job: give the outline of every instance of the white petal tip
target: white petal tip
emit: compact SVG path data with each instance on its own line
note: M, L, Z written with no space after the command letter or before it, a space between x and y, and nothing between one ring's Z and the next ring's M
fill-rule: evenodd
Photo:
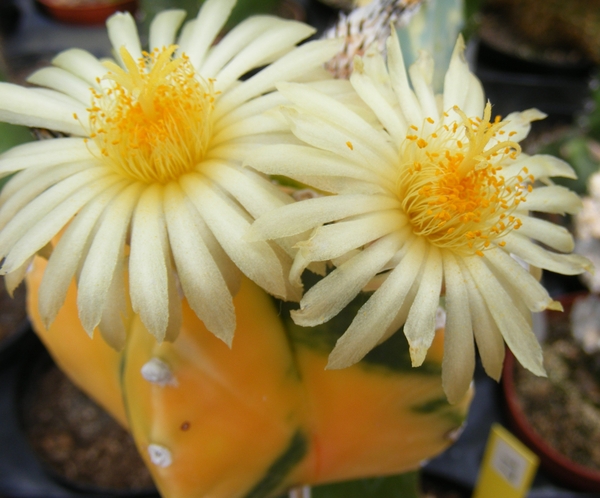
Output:
M546 310L547 309L555 311L564 311L563 307L561 303L557 301L551 301L547 306Z
M412 367L420 367L423 363L426 357L427 353L427 348L422 346L416 347L410 346L410 354Z

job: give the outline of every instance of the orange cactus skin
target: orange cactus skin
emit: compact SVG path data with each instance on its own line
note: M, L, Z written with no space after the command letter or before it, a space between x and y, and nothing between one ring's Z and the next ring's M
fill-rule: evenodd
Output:
M438 375L421 375L416 371L405 373L391 373L383 367L366 365L361 363L343 370L324 370L328 357L301 348L298 353L300 367L312 406L313 434L312 446L317 464L308 482L321 483L354 479L358 476L377 476L398 473L416 469L420 462L442 451L448 446L450 433L457 428L457 421L466 411L471 397L465 398L459 405L447 406ZM429 404L446 407L439 410L427 409Z
M271 482L260 484L260 479L278 456L284 454L302 425L302 387L283 325L270 298L250 281L244 280L235 300L238 327L231 349L209 332L184 302L183 327L175 343L158 344L138 320L134 320L126 349L123 385L132 432L164 496L174 498L198 496L225 497L245 496L251 490L262 486L268 492L280 489L281 485L268 489ZM168 365L173 375L172 382L162 386L145 380L140 373L142 366L151 358L158 358ZM163 468L148 461L148 444L157 444L167 449L172 459L172 465ZM297 461L305 455L301 451Z
M176 342L158 344L135 315L129 322L127 345L121 354L107 347L98 332L91 341L79 324L74 284L54 324L46 332L37 313L37 291L46 262L39 257L28 276L29 308L34 327L60 366L79 385L129 429L164 498L257 498L274 496L297 484L315 484L398 473L413 469L423 460L432 457L451 444L450 434L462 424L471 396L452 406L445 401L439 373L443 339L439 333L422 368L414 370L404 361L386 365L386 360L367 358L358 364L339 371L324 370L331 347L321 340L335 332L335 323L306 330L291 324L286 314L260 289L246 278L234 300L238 325L232 349L209 333L184 300L182 329ZM142 374L142 367L153 359L160 359L173 377L161 384ZM395 356L397 343L389 345L391 356Z

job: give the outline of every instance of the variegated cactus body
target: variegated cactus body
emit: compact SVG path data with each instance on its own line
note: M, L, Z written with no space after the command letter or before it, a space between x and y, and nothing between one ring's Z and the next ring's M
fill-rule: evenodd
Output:
M46 331L37 314L37 291L45 263L39 257L28 277L30 312L35 328L62 369L131 431L141 454L148 465L162 495L168 498L273 496L296 484L314 484L407 471L444 449L451 441L450 434L461 425L470 397L451 407L445 400L440 380L441 342L438 337L422 369L411 369L408 355L399 354L401 334L350 368L333 371L324 369L332 342L344 327L335 321L310 330L295 326L264 292L246 279L235 299L238 329L231 349L211 334L185 303L182 330L176 342L158 344L134 314L130 322L126 347L118 354L105 345L98 333L91 341L80 327L76 311L74 285L55 323Z

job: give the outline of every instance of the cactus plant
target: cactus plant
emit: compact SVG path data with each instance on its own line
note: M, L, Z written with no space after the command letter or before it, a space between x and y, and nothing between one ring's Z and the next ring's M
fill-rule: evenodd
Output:
M293 325L286 310L280 312L271 298L246 278L234 300L239 324L231 350L207 329L185 302L183 308L183 325L176 341L157 343L136 315L128 323L128 341L121 353L110 348L98 333L90 341L76 316L76 283L72 283L64 306L49 330L44 327L38 311L38 290L47 261L37 257L27 277L28 305L34 328L61 368L130 431L163 496L170 498L271 496L299 483L317 484L367 476L385 475L415 469L421 461L439 453L452 442L452 435L463 423L471 395L454 406L447 403L441 386L442 334L441 330L422 369L411 369L407 343L399 333L393 343L373 352L357 365L338 371L325 371L330 346L345 327L335 321L311 330Z

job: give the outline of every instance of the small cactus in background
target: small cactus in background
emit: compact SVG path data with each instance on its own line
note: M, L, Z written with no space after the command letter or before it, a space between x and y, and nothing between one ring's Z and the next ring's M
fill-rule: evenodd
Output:
M374 46L379 53L384 53L386 41L390 34L391 27L406 24L415 13L423 2L423 0L374 0L370 2L363 2L348 14L341 13L336 24L324 33L324 38L340 38L345 41L342 50L326 64L326 68L337 78L348 78L352 72L352 63L355 55L362 56L370 46Z

